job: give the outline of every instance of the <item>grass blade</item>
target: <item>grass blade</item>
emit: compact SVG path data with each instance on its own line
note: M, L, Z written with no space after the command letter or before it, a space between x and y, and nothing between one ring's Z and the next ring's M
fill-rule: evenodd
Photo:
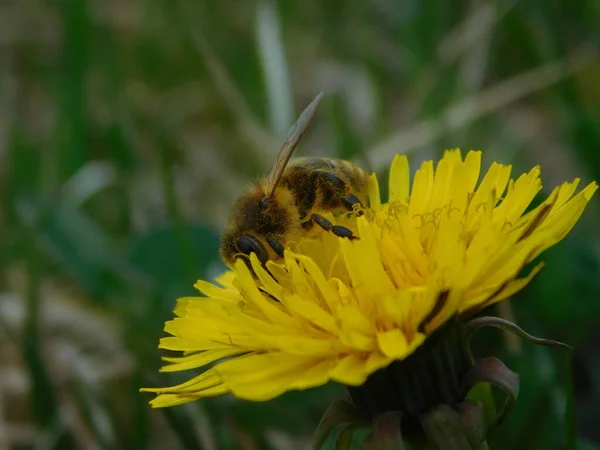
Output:
M270 1L262 1L258 6L256 20L256 31L259 56L262 64L269 107L270 122L272 131L279 137L284 138L293 120L293 113L294 109L287 62L281 32L279 19L275 5Z

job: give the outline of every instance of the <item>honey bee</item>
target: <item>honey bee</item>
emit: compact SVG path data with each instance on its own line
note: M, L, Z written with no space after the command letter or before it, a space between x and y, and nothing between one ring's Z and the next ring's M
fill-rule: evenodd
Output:
M269 260L276 260L282 257L287 244L301 237L316 224L323 229L343 238L356 239L351 230L344 226L334 225L321 214L325 212L338 213L353 210L355 205L364 206L368 200L367 191L369 174L349 161L323 158L296 158L290 162L291 156L313 117L323 94L321 92L306 108L292 127L267 176L250 185L234 204L229 223L222 235L220 250L222 258L228 265L232 265L236 258L254 253L263 265Z

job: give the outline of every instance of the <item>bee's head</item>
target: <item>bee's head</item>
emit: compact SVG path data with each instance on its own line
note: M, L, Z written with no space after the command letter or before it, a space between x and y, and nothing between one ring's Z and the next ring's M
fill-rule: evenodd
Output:
M266 247L266 243L263 238L264 232L262 228L262 224L267 223L269 218L265 217L266 208L265 201L258 193L252 192L248 192L239 198L233 208L229 225L221 237L221 256L228 265L232 266L237 257L242 257L249 265L249 257L251 253L255 253L259 261L264 265L269 258L269 253Z
M274 200L265 198L261 191L252 190L241 196L234 206L228 227L224 232L221 238L221 256L226 263L231 266L237 257L255 253L261 263L265 264L268 260L277 257L277 250L282 251L279 246L282 238L285 234L289 221L287 211Z
M221 238L220 252L224 262L231 266L238 257L250 256L251 253L255 253L260 262L264 264L269 259L269 255L263 243L259 237L248 232L242 232L235 228L228 228L223 234ZM250 258L243 258L248 261Z

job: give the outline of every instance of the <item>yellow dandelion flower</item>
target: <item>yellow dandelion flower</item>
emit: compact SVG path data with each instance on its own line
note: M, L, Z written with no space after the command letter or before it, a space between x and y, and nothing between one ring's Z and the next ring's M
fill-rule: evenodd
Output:
M166 324L165 331L172 335L161 340L159 348L183 352L184 356L166 358L165 372L211 367L179 386L144 390L159 394L151 403L154 407L172 406L201 398L231 393L240 398L255 401L269 400L289 390L313 388L331 380L349 386L361 386L372 373L412 354L435 331L455 317L464 317L510 296L524 287L541 268L539 264L523 278L518 278L520 271L544 250L560 241L572 229L597 188L595 181L576 194L580 179L560 185L538 207L525 212L542 187L539 167L511 180L511 166L494 163L480 181L481 152L470 151L463 160L459 150L447 151L434 170L433 161L425 161L415 174L411 189L407 157L397 156L390 167L389 202L381 204L376 177L372 176L370 206L363 214L329 218L353 230L359 239L351 241L322 231L287 248L281 262L268 261L266 268L251 254L252 272L241 259L214 284L199 280L195 286L204 296L179 299L175 310L176 318Z

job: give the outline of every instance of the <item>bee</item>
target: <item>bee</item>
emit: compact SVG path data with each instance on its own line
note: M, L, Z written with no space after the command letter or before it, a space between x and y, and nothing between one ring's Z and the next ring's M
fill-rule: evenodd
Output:
M254 252L263 265L269 260L276 260L282 257L287 244L303 236L315 225L340 237L352 239L356 238L349 228L331 223L322 213L329 212L334 214L350 211L357 205L364 206L368 201L367 190L369 174L349 161L323 158L296 158L290 162L290 158L313 117L323 94L319 93L292 127L267 176L250 185L234 204L229 223L222 235L220 249L223 260L231 266L237 258Z

